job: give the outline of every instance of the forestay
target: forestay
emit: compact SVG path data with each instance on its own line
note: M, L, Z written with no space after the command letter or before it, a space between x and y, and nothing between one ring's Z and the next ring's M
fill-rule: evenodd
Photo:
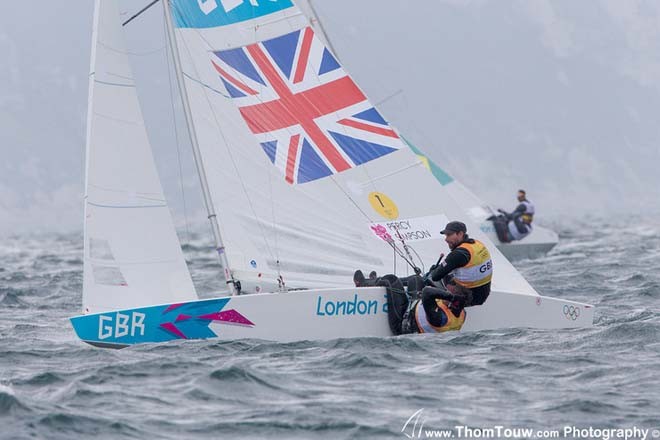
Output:
M125 47L117 1L96 0L89 92L85 208L83 302L83 313L90 313L171 302L195 300L197 296L180 247L158 177L147 136Z
M348 285L356 268L406 276L411 270L386 241L391 236L404 256L406 244L417 264L431 265L447 248L439 232L449 219L465 221L471 235L485 242L491 251L495 268L494 288L502 291L537 294L477 227L370 102L315 34L307 19L291 1L172 1L171 5L193 119L231 270L246 290L273 289L280 275L289 287L310 288Z

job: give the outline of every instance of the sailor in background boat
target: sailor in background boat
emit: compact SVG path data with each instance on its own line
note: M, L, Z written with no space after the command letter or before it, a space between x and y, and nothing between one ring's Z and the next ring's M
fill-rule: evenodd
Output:
M513 212L509 213L503 210L498 209L501 215L488 217L492 221L496 231L499 240L504 243L508 243L515 240L521 240L532 232L532 222L535 211L535 207L526 197L526 192L520 188L517 195L518 205Z

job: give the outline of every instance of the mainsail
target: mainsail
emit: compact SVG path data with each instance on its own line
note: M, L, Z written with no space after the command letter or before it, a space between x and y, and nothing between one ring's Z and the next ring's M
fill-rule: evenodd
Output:
M536 295L535 291L472 221L375 108L314 31L305 15L289 0L265 1L170 1L193 122L233 276L242 282L244 290L273 289L281 278L289 288L307 288L349 285L355 268L402 275L413 273L405 258L420 266L434 264L440 252L448 252L439 232L448 220L464 220L471 235L485 242L492 252L495 267L494 290Z
M193 300L197 296L183 256L157 173L138 101L133 77L125 47L119 12L116 1L96 0L89 92L85 208L83 297L83 313L90 313L162 303Z

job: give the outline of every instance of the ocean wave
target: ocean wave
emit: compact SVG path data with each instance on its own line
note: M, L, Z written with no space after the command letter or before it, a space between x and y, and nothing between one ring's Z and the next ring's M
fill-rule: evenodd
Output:
M13 389L9 386L0 384L0 417L10 415L16 416L18 412L19 413L28 412L30 409L17 398Z
M0 409L4 430L0 438L219 438L402 438L403 423L416 411L424 407L428 426L439 428L460 424L479 425L517 423L541 427L590 424L594 426L618 423L648 427L659 425L654 405L660 392L657 366L660 362L660 312L656 304L660 289L660 226L636 222L626 235L619 233L626 225L626 220L591 219L587 221L559 223L560 243L547 257L516 262L516 267L544 295L587 302L596 306L594 327L548 331L520 328L461 333L278 343L256 340L226 341L176 341L115 351L93 348L77 340L66 317L79 313L82 284L81 234L63 236L15 237L0 244L3 266L0 277L0 384ZM192 259L193 278L209 288L220 284L213 250L195 237L184 249Z

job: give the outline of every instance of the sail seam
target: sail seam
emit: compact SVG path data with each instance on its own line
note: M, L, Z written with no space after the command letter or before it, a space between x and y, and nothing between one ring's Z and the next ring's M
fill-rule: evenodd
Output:
M89 257L85 260L93 263L98 266L108 267L112 267L132 265L144 265L166 263L177 263L177 260L168 259L164 260L133 261L126 261L114 259L110 260L97 259Z
M137 86L134 84L128 84L116 83L94 79L95 84L96 83L105 85L123 87L134 88Z
M304 16L302 12L298 12L296 13L288 14L269 20L264 20L255 25L244 26L244 29L249 30L256 30L257 28L287 20L295 19L297 17L302 15Z
M395 175L405 171L411 168L413 168L422 165L423 167L423 164L420 159L415 161L415 162L409 165L389 173L374 178L370 178L370 182L368 183L372 183Z
M130 194L134 194L135 196L142 199L151 201L155 202L159 202L166 203L166 200L160 197L154 197L154 195L158 195L157 193L147 192L135 192L131 191ZM110 192L121 193L128 194L129 192L125 190L121 189L116 189L99 185L91 183L88 186L96 188L102 190Z
M100 204L88 201L87 202L88 204L96 207L105 208L115 208L122 209L126 208L130 209L147 208L163 208L163 207L167 208L168 204L156 205L112 205Z
M134 82L136 80L131 76L127 76L112 72L105 72L106 75L111 76L112 76Z
M226 98L230 97L226 95L220 91L197 79L193 77L185 72L182 72L184 76L192 81L197 83L202 86L209 89L214 92Z
M123 55L140 56L140 57L145 56L151 55L158 52L163 50L166 46L161 47L150 51L140 52L123 51L115 48L99 41L98 44L99 45L110 51Z
M145 125L142 122L138 121L132 121L124 119L117 118L104 114L95 111L93 114L96 116L100 117L117 122L124 123L131 125L137 126L141 126Z

